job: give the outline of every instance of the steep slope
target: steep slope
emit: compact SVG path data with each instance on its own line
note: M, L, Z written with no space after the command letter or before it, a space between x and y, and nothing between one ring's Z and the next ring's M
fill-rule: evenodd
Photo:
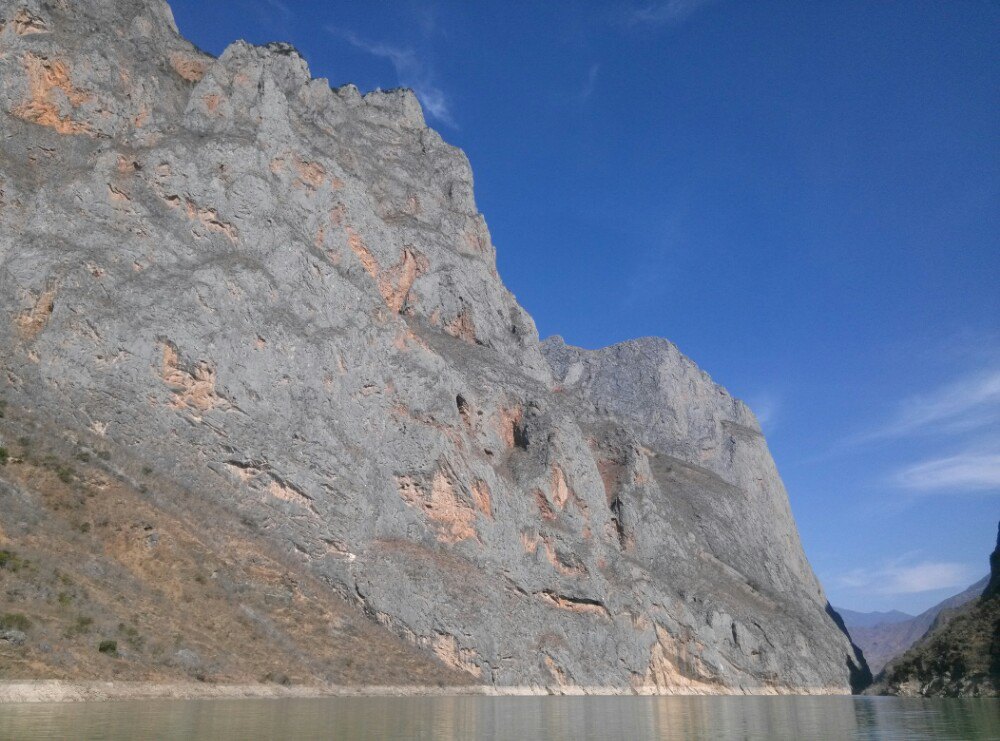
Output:
M997 545L990 556L990 570L989 580L983 592L982 599L993 599L1000 595L1000 526L998 526L998 540Z
M963 606L940 612L928 633L900 657L887 665L870 692L876 694L939 696L1000 697L1000 592L995 588L1000 574L1000 527L998 527L997 545L990 558L991 576L981 596Z
M554 382L532 322L498 279L489 232L475 206L468 160L426 126L410 91L360 93L310 78L305 62L290 46L233 44L216 60L179 38L168 7L158 0L84 0L72 3L1 0L0 317L0 371L6 399L85 447L115 446L258 536L336 594L400 637L483 683L606 686L652 692L847 692L862 664L833 618L801 548L785 495L753 416L685 361L683 376L662 378L658 400L685 394L683 425L610 413Z
M901 620L876 622L868 625L852 623L845 611L841 611L853 639L861 648L869 665L874 673L879 672L890 661L904 652L926 634L942 612L960 607L980 597L990 577L986 576L961 592L946 599L918 615Z
M0 437L7 453L0 475L0 679L100 679L295 684L468 685L473 677L453 670L369 620L303 568L301 562L280 553L252 527L214 508L210 501L155 474L121 447L105 443L91 447L65 441L44 425L9 408L0 417Z

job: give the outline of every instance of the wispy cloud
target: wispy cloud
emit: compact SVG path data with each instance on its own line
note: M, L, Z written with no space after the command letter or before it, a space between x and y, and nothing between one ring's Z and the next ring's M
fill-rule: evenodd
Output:
M990 370L961 378L928 394L911 397L902 402L893 418L885 425L861 436L861 442L883 438L896 438L918 434L936 433L953 434L964 432L1000 423L1000 370Z
M394 68L400 85L413 89L425 110L431 117L454 128L459 128L452 114L450 103L444 90L437 84L433 70L428 63L411 48L380 41L372 41L364 39L351 31L328 26L327 31L333 35L343 39L356 48L374 56L388 60Z
M279 12L283 16L286 18L292 17L293 13L290 7L286 3L281 0L263 0L264 4Z
M876 441L908 441L918 436L947 441L950 451L946 454L938 449L932 457L926 457L899 468L888 477L891 484L913 492L936 493L950 493L1000 491L1000 438L992 431L1000 429L1000 369L992 369L969 374L929 392L904 399L886 423L874 429L847 439L843 444L849 447Z
M294 13L290 5L283 0L256 0L248 6L260 26L269 34L273 34L272 39L277 40L288 40L292 35L290 31L290 25L294 18Z
M984 452L982 453L964 453L930 460L906 467L895 474L895 482L903 488L920 491L995 491L1000 493L1000 452Z
M968 565L954 562L932 561L912 562L912 554L908 554L874 569L856 569L841 575L837 580L840 587L872 595L890 595L913 594L941 589L964 587L975 579L975 570Z
M772 431L780 408L780 401L777 396L769 392L761 392L752 395L746 400L748 405L754 413L762 428L766 431Z
M659 25L675 25L683 22L703 8L715 3L718 0L667 0L663 2L649 4L633 9L630 14L629 19L632 24Z
M591 97L595 90L598 77L600 70L600 64L595 63L590 66L580 94L580 98L585 101Z

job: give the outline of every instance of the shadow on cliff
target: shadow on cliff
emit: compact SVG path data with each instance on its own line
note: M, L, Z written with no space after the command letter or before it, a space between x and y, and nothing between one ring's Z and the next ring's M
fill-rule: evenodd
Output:
M855 661L848 657L846 661L850 675L850 683L853 694L861 694L873 681L873 676L862 651L860 647L855 644L841 616L828 602L825 609L827 613L841 631L849 638L854 653Z

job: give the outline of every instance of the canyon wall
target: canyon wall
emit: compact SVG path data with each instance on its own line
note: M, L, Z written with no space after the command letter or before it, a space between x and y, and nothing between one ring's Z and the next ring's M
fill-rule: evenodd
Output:
M78 443L126 451L212 509L247 524L316 579L397 636L484 684L630 688L642 692L754 693L848 692L864 664L828 613L825 597L802 552L783 488L754 415L664 340L642 340L591 353L539 338L532 321L498 277L490 234L475 204L471 169L465 155L426 126L418 100L406 89L367 93L311 78L306 62L290 45L234 43L216 60L180 38L167 5L159 0L1 1L0 30L0 382L9 405L31 410Z

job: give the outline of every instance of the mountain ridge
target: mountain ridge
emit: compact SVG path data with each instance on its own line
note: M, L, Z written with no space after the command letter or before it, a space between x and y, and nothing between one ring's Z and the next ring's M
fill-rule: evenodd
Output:
M887 664L865 693L933 697L1000 697L1000 592L996 587L1000 582L1000 525L998 525L997 543L989 559L991 570L990 575L976 584L984 586L974 598L957 606L947 607L936 615L928 631L904 653Z
M850 611L838 610L843 617L853 639L863 650L867 661L873 672L877 674L889 662L902 654L930 631L938 616L944 611L962 606L980 596L989 579L988 574L959 593L945 599L916 616L911 616L891 622L884 621L867 624L853 622L849 619Z
M837 611L843 618L848 627L871 627L876 625L897 623L913 619L916 616L897 610L865 612L856 611L836 606Z

